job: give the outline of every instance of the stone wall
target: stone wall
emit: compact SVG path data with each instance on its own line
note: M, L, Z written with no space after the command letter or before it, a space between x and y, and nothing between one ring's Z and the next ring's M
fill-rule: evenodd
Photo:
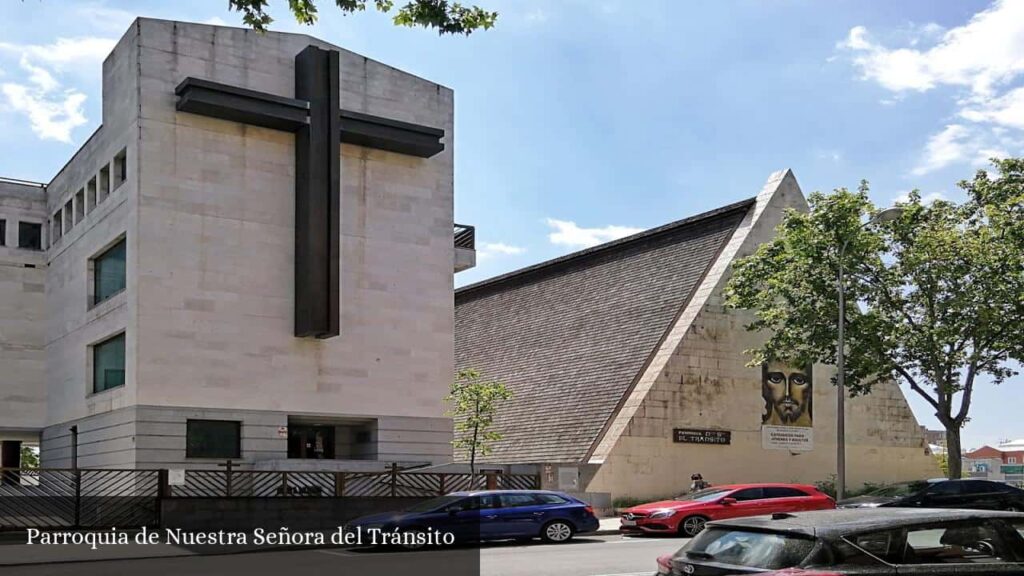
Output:
M306 36L142 19L140 23L141 122L140 259L151 264L139 273L138 375L140 404L284 411L291 413L440 418L453 367L452 234L453 187L452 164L453 98L451 90L341 49L342 107L446 129L446 151L432 158L424 159L346 145L342 147L341 335L326 341L293 337L294 217L294 138L291 134L175 111L174 86L188 75L286 96L294 95L293 57L307 45L329 45ZM441 445L450 439L450 431L429 441Z
M45 235L46 227L45 187L39 185L0 180L0 219L6 222L6 236L0 244L0 368L0 438L36 440L34 431L43 425L45 414L45 291L46 259L45 252L18 248L18 230L20 222L42 223Z
M628 419L620 418L617 441L599 455L603 463L587 491L643 498L665 497L688 491L690 474L700 473L713 484L744 482L790 482L809 483L828 479L835 472L836 452L835 438L836 392L830 381L835 368L823 365L814 366L814 450L806 452L763 449L761 431L761 369L745 366L749 359L742 351L758 346L761 337L744 329L752 319L751 313L724 309L721 297L733 258L748 254L772 236L785 208L807 209L793 175L787 172L773 175L747 220L740 226L666 340L670 347L659 351L653 372L641 377L635 397L630 397ZM847 484L854 487L867 482L890 482L939 476L939 471L917 423L898 386L891 384L877 387L872 395L847 401ZM673 428L731 430L731 445L698 445L672 442Z

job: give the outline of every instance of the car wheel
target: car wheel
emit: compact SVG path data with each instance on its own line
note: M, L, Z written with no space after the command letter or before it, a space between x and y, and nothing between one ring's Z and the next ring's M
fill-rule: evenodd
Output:
M689 516L682 520L679 525L679 533L687 537L694 537L703 530L707 521L707 518L700 516Z
M542 539L546 542L553 543L563 543L569 541L573 537L574 529L572 525L567 522L560 520L555 520L547 524L542 528L541 535Z

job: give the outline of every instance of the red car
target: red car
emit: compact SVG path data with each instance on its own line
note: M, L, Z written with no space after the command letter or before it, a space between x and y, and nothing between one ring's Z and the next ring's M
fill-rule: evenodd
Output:
M831 509L835 508L835 501L813 486L794 484L741 484L717 486L668 500L639 505L626 509L621 516L620 531L626 533L659 534L676 534L692 537L702 531L707 521L786 512L796 512Z

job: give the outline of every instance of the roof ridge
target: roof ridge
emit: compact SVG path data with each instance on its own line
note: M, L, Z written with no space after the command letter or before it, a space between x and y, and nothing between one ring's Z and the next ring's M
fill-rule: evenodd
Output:
M648 239L698 222L752 206L756 201L756 197L746 199L639 232L635 234L563 255L470 284L456 289L454 293L456 297L498 284L508 280L532 274L573 261L584 258L642 240Z

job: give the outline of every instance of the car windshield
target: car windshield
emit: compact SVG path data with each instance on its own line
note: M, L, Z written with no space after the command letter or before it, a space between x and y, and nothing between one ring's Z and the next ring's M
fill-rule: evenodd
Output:
M465 499L465 496L443 496L421 502L404 509L404 511L418 513L435 511L448 505L459 501Z
M930 485L927 481L915 481L911 482L899 483L879 487L865 493L865 496L900 497L912 495L922 491Z
M779 570L799 565L810 554L816 542L809 538L791 534L749 531L724 528L707 528L677 553L686 562L711 562L767 570Z
M691 501L708 502L716 499L731 491L731 489L712 488L677 496L673 499L681 501Z

